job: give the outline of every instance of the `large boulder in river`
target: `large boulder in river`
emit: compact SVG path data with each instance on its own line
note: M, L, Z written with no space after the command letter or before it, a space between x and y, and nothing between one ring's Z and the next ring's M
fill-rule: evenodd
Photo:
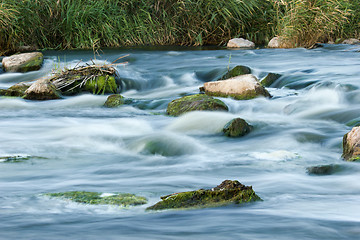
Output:
M25 91L25 95L24 98L30 100L47 100L58 99L62 98L60 93L53 84L48 77L45 77L40 79L35 82Z
M169 103L167 109L167 114L173 116L178 116L184 113L192 111L228 111L228 109L227 105L220 100L203 94L195 94L197 95L192 95L183 97L179 99L176 99Z
M223 129L224 135L230 137L241 137L251 132L252 126L247 123L244 119L240 118L235 118L226 124Z
M203 84L205 85L199 89L205 92L205 94L212 96L221 97L231 97L238 100L243 100L252 99L258 97L258 96L271 97L269 93L260 83L256 77L251 74L247 74L228 79L214 82L208 82Z
M7 57L3 58L2 62L3 68L4 68L6 72L26 72L30 71L39 70L40 69L43 62L43 54L39 52L34 52L30 53L25 53L14 55Z
M343 140L343 152L342 156L345 160L350 161L356 161L360 160L360 126L356 127L354 127L351 131L344 135Z
M223 80L238 76L247 74L251 74L251 70L250 68L246 66L238 65L230 70L222 76L219 80Z
M229 48L254 48L255 46L256 45L252 42L246 39L240 38L235 38L228 41L227 46Z
M176 193L161 197L162 201L159 202L152 206L147 208L146 210L153 210L176 209L185 209L202 208L217 207L224 206L232 204L241 204L261 200L261 199L254 191L251 186L246 186L237 181L225 180L221 184L214 188L207 190L201 189L194 191Z

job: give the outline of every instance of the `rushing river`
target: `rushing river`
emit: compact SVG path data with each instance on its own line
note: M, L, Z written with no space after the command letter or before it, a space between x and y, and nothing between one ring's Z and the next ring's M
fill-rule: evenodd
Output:
M84 95L49 101L30 101L17 98L0 98L0 156L19 155L32 156L28 161L0 163L0 239L33 239L40 240L63 239L311 239L360 239L360 164L342 161L342 137L354 126L360 123L360 52L360 46L340 45L328 45L314 50L300 49L267 49L243 50L180 48L104 50L95 60L100 63L110 63L119 57L130 55L120 60L126 62L116 67L124 82L123 96L137 100L138 105L125 105L118 108L103 108L107 96ZM205 81L214 81L230 68L237 65L248 65L259 79L271 72L283 75L268 89L273 99L260 98L244 101L221 99L229 106L230 112L194 112L178 117L165 116L167 103L186 94L198 93L198 89ZM244 205L195 210L148 212L145 208L159 201L161 196L173 193L214 187L226 179L237 180L246 185L251 185L263 201ZM44 197L44 193L75 191L124 192L145 196L149 201L147 205L125 208L97 205L85 205ZM79 61L88 62L95 55L90 51L46 51L44 65L40 71L25 73L0 73L0 88L7 88L18 82L36 79L63 68L75 66ZM250 134L240 138L227 138L221 134L222 127L234 117L241 117L255 128ZM321 176L308 174L306 167L336 164L340 170L333 174ZM154 155L143 147L149 142L156 142L158 148Z

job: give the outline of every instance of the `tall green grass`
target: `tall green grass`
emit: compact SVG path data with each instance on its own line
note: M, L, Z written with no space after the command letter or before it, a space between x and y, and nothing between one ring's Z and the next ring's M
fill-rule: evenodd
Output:
M3 0L0 4L0 53L15 51L20 45L34 45L40 48L50 48L61 49L84 48L115 47L134 45L223 45L230 39L236 37L245 37L259 44L264 44L275 35L286 37L289 47L298 46L309 46L315 42L329 39L359 36L360 5L358 1L342 0L125 0Z

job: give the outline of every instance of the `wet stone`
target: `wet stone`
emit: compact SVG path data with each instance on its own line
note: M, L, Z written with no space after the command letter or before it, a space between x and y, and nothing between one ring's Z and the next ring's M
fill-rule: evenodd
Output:
M306 169L308 174L311 175L330 175L341 171L342 169L343 168L339 165L333 164L329 165L325 165L315 166L309 167Z

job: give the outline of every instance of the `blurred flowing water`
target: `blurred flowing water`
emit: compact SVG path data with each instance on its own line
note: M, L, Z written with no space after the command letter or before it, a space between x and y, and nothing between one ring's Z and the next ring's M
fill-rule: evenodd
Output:
M0 239L261 239L358 239L360 234L360 164L344 162L341 158L343 135L360 122L360 46L327 45L315 50L297 49L267 49L245 50L182 48L104 50L95 60L100 63L110 63L119 57L129 54L117 68L123 80L124 96L138 101L138 105L126 105L113 109L102 107L107 96L82 95L54 101L29 101L18 98L0 98L0 156L17 155L33 156L27 161L0 163ZM238 65L247 65L260 80L270 71L283 75L269 89L273 99L258 98L246 101L222 99L229 107L230 112L193 112L176 118L164 115L170 101L186 94L197 93L204 82L215 80L230 68ZM263 201L250 204L209 209L177 211L146 212L145 208L159 201L161 196L178 192L214 187L226 179L238 180L245 185L251 185ZM149 203L144 206L126 208L84 205L46 198L42 193L73 191L126 192L148 197ZM6 88L18 82L36 79L62 68L75 66L79 61L88 62L95 57L91 51L47 51L45 63L41 71L26 73L0 73L0 88ZM222 128L230 119L240 117L255 127L246 137L231 139L221 135ZM338 164L342 170L332 175L316 176L307 174L307 166Z

